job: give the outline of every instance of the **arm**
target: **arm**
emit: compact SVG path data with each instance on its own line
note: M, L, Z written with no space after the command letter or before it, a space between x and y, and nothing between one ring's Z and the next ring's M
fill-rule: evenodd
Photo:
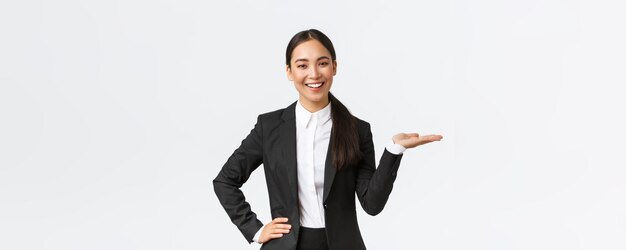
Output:
M221 204L233 223L237 226L248 242L252 242L254 235L262 228L263 223L257 219L256 215L252 210L243 193L240 189L243 184L247 181L250 175L263 161L262 144L262 127L259 115L255 126L237 149L233 153L226 162L217 176L213 181L214 190Z
M366 123L366 131L361 133L365 135L361 139L361 149L363 156L357 170L357 184L356 191L361 205L366 212L371 215L376 215L382 211L388 199L393 187L402 156L402 151L421 145L442 139L442 135L432 135L420 136L416 133L407 134L403 133L397 134L392 138L394 144L386 148L382 156L377 169L375 167L375 158L370 125Z
M356 193L361 205L365 212L371 215L377 215L382 211L388 199L393 187L393 183L396 178L396 174L399 167L402 154L397 155L390 153L386 148L381 158L377 169L375 165L375 154L371 131L368 123L366 129L363 133L360 144L361 150L363 154L362 158L357 168L357 174Z

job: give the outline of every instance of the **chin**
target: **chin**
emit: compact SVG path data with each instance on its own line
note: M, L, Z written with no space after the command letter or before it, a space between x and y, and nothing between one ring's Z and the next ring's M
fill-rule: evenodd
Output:
M305 98L308 102L315 103L320 103L324 101L325 100L324 96L304 96L304 100Z

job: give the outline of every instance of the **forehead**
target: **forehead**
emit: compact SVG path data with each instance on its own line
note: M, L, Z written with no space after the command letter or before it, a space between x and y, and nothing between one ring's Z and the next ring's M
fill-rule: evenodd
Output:
M331 56L330 52L317 40L313 39L302 43L295 47L292 53L292 61L300 59L317 60L317 58L324 56L330 58Z

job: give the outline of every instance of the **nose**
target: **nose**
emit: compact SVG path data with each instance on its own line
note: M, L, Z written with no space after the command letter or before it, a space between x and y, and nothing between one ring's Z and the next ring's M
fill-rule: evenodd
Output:
M310 67L309 76L312 79L317 79L321 76L318 68L316 67Z

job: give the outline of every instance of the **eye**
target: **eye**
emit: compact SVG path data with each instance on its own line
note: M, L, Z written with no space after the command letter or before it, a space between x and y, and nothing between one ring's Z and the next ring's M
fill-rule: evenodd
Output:
M305 64L301 64L296 66L298 67L296 68L302 69L306 69L306 65Z
M326 62L320 62L320 64L318 65L322 66L326 66L330 63Z

